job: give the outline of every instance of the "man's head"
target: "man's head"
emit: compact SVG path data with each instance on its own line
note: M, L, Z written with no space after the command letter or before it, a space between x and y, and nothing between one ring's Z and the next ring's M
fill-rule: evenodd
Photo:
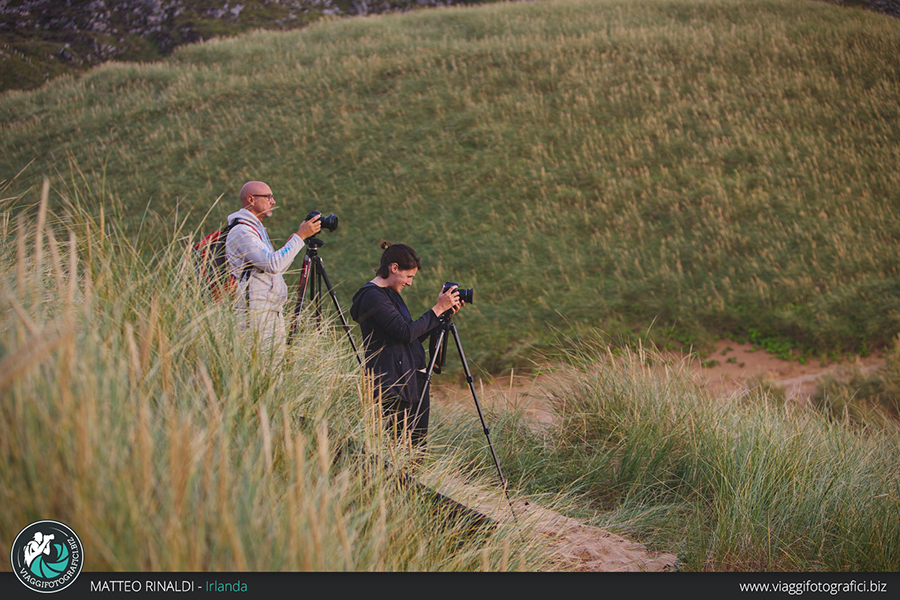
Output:
M251 181L244 184L240 192L240 196L241 206L254 214L257 218L261 219L272 216L272 212L275 205L275 201L271 189L266 183L259 181Z

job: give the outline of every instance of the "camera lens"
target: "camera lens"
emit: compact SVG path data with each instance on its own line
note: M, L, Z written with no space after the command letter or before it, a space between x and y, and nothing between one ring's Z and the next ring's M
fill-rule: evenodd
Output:
M333 213L331 213L327 216L322 216L319 221L321 225L321 228L332 232L336 230L338 226L338 217ZM322 213L314 210L307 215L306 220L309 220L313 218L317 215L321 215Z
M459 299L463 302L467 304L472 304L474 301L474 288L460 288L458 283L452 282L445 282L443 288L443 292L454 286L457 286L457 291L459 295Z

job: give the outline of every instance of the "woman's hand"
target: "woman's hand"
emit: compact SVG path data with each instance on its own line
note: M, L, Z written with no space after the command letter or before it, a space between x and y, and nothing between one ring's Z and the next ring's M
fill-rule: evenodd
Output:
M448 311L455 314L464 303L459 298L459 294L457 290L457 286L453 286L446 290L440 293L436 304L432 309L437 316L439 317Z

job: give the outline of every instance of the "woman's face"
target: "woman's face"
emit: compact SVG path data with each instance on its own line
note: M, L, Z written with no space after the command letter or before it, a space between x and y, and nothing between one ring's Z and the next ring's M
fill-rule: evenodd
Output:
M414 267L411 269L400 269L398 263L393 263L391 266L391 273L387 279L388 287L399 293L401 292L404 287L412 285L415 276L419 268Z

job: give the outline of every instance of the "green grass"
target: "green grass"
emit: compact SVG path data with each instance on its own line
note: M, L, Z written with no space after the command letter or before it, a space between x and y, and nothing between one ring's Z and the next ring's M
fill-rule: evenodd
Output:
M856 366L846 366L835 373L827 374L819 379L816 392L812 398L812 402L837 419L848 420L858 423L880 423L887 419L900 419L900 338L896 338L893 346L887 353L884 367L867 372Z
M29 202L23 194L47 174L55 194L66 191L70 164L103 199L121 199L122 212L109 213L142 251L153 253L181 221L207 232L235 207L237 190L246 179L267 180L280 205L269 225L276 239L285 239L310 208L337 213L342 224L321 250L344 308L377 265L381 239L408 242L423 256L424 269L406 298L414 312L426 309L445 279L475 288L475 303L457 317L475 370L493 371L526 364L559 337L598 328L624 338L704 348L721 332L764 340L781 351L807 356L866 351L885 345L900 331L900 102L900 33L893 19L870 12L791 0L611 0L510 4L323 22L293 33L259 33L180 48L168 61L152 64L110 64L31 92L0 96L0 172L7 181L28 165L7 192L16 208ZM205 225L200 220L221 195Z
M695 383L687 364L668 364L657 353L588 351L572 356L569 366L557 373L559 385L541 387L556 418L551 427L537 428L519 413L490 414L494 443L505 473L518 491L536 494L566 494L577 499L571 510L596 525L648 544L651 548L677 552L682 571L896 571L900 562L900 478L896 467L900 454L900 428L895 420L873 419L868 426L810 407L787 402L760 386L744 397L717 400ZM470 461L490 469L473 415L443 423L437 435L470 448Z

